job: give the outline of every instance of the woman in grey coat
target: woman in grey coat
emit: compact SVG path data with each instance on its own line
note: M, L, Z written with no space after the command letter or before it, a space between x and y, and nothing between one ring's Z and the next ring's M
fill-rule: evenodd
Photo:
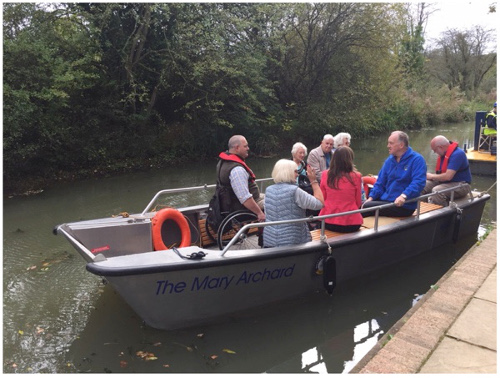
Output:
M275 165L272 172L272 177L275 183L267 188L264 205L266 216L266 221L275 221L306 218L306 209L315 210L320 210L323 206L324 201L323 196L316 178L314 170L308 165L307 172L313 191L313 196L299 188L296 182L297 174L297 166L292 160L284 159L280 159ZM311 240L311 236L306 223L299 223L301 222L264 227L263 238L263 247L272 247L305 243Z

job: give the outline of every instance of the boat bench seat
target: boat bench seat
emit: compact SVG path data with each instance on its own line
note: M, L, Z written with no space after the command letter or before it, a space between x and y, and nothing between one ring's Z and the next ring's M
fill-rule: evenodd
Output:
M215 244L214 242L207 233L206 228L206 218L204 219L199 219L198 224L199 224L200 236L200 247L210 246L211 245Z
M400 220L405 219L409 217L395 217L379 216L378 226L382 226L394 223ZM420 202L420 214L423 214L435 210L442 208L442 206L426 202ZM375 222L375 216L370 216L363 219L362 228L373 229ZM416 209L412 215L413 217L417 215L417 211Z
M379 216L378 223L378 227L394 223L403 219L405 219L408 217L393 217ZM426 213L437 209L442 208L442 206L430 203L424 202L420 202L420 214ZM363 223L360 230L367 229L373 229L375 222L375 216L370 216L363 219ZM335 236L345 235L345 233L333 232L334 231L325 230L325 234L328 238L337 237ZM321 232L322 230L319 229L311 231L312 240L320 240ZM412 216L418 215L416 209Z
M206 225L206 218L202 219L199 219L198 223L200 234L200 247L205 247L210 246L216 244L211 237L207 234ZM232 231L227 233L223 235L223 240L230 240L235 234L234 230ZM253 234L257 232L257 228L252 228L254 229L250 229L249 234ZM217 240L217 235L214 235L214 239Z
M205 222L206 224L206 219L199 219L200 241L200 247L206 247L215 244L206 231ZM421 214L441 208L442 206L424 202L420 202L420 214ZM391 217L379 216L379 220L378 225L381 226L387 225L406 218L403 217ZM371 216L369 217L363 218L363 223L361 229L374 229L375 217ZM313 241L320 240L321 230L319 229L311 231L311 236ZM330 238L346 234L342 233L325 230L325 235ZM233 235L227 235L224 239L230 239ZM416 216L417 212L415 209L413 216Z

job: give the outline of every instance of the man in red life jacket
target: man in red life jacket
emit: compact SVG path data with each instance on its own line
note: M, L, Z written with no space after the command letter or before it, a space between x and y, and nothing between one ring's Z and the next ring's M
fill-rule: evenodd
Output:
M264 195L260 193L259 189L255 181L255 175L245 162L245 160L248 156L249 146L245 137L241 135L234 135L229 139L227 152L221 152L219 155L219 161L217 165L216 172L218 180L217 190L221 199L222 212L232 212L247 209L256 214L259 222L265 221L265 215L263 211Z
M468 160L464 151L458 147L457 142L451 142L440 134L431 140L431 148L438 156L436 167L436 173L427 173L427 179L425 188L421 194L426 194L450 188L460 183L466 184L460 188L453 191L454 195L454 199L465 197L470 191L471 175ZM452 191L433 196L428 199L429 202L443 206L447 206L450 200Z

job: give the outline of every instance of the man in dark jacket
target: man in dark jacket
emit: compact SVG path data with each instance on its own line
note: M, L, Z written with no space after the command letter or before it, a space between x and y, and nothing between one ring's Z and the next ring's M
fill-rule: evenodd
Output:
M255 175L245 161L248 156L249 146L245 137L241 135L234 135L229 139L227 152L220 152L219 159L216 170L218 181L217 189L221 198L222 211L231 212L243 209L247 209L256 214L259 222L265 221L265 215L263 211L264 195L260 193L259 189L255 181Z

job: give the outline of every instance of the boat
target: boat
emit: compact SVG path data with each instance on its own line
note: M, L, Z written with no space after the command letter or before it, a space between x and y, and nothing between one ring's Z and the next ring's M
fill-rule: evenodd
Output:
M125 214L115 217L66 223L54 227L54 233L63 235L85 260L87 270L109 282L146 324L154 328L170 330L204 324L248 310L277 303L313 293L324 292L327 301L337 285L382 269L440 246L451 243L464 243L477 233L485 203L491 197L486 193L470 192L467 196L455 201L452 196L449 206L443 207L426 202L428 194L412 200L419 203L413 217L393 218L379 216L380 209L395 205L389 204L374 208L357 210L344 213L273 222L234 222L235 215L228 216L233 229L218 234L218 239L211 235L206 216L208 204L189 206L176 209L166 207L158 210L163 195L212 190L215 184L189 188L169 189L158 192L142 212L137 214ZM259 230L270 225L283 224L289 222L317 222L322 227L311 231L312 241L304 244L261 249L257 244ZM325 230L324 222L326 218L376 210L375 214L364 218L363 226L357 232L342 234ZM158 247L158 238L162 239L165 247ZM159 217L164 222L158 227ZM269 179L260 179L260 184Z
M496 176L496 168L497 164L496 151L496 136L485 136L483 133L485 122L485 117L487 112L483 111L476 112L475 124L474 143L473 147L468 148L466 144L464 148L469 162L470 169L472 174L494 176Z

